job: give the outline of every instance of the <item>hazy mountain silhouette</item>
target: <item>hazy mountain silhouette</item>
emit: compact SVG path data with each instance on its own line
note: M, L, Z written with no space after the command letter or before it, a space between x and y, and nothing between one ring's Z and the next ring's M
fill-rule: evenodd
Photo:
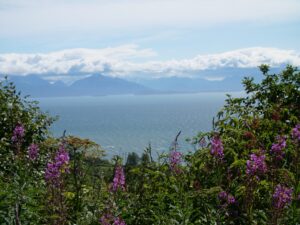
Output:
M138 80L137 82L143 85L154 89L161 90L167 92L192 92L215 91L239 91L243 90L242 81L244 77L254 77L255 81L259 81L264 77L261 73L258 68L223 68L221 69L214 69L201 71L196 74L193 78L180 77L176 76L154 79L150 79ZM269 71L272 73L278 73L280 70L280 68L274 68Z
M99 74L87 74L88 77L78 80L71 85L67 85L61 81L51 83L41 78L43 77L38 75L16 76L9 76L10 80L16 84L18 90L22 91L23 94L28 94L34 97L74 96L86 96L109 95L136 94L174 93L184 93L210 91L243 91L242 82L243 77L248 76L254 77L256 81L260 81L263 77L257 68L224 68L220 69L199 71L193 78L179 77L175 76L155 79L146 79L141 78L137 81L130 81L123 79L106 76ZM276 73L281 69L280 68L276 68L270 71Z
M25 95L29 95L33 97L48 97L71 96L90 96L105 95L128 94L150 94L155 92L152 89L136 83L117 78L113 78L105 76L98 74L94 74L89 77L79 80L75 82L69 86L61 81L51 83L37 75L17 76L9 76L9 80L13 82L16 86L18 91L20 91Z
M122 79L118 78L114 78L97 74L94 74L89 77L79 80L73 83L69 88L72 93L78 95L103 95L126 94L144 94L153 93L153 90L140 84L139 84Z

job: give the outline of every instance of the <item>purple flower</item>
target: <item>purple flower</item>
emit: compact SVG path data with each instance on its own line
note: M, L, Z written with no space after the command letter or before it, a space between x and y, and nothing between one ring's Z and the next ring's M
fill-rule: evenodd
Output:
M115 193L120 187L121 190L125 190L125 177L123 167L121 165L117 165L115 168L115 172L112 185L112 189Z
M48 163L47 166L45 173L45 178L47 182L52 183L56 183L59 177L60 177L60 173L59 168L56 164L55 162L51 163Z
M29 159L33 161L34 160L36 160L38 155L39 149L38 145L33 143L28 147L28 153Z
M224 150L222 142L219 136L214 136L211 141L211 152L210 150L211 155L218 159L223 159L224 155Z
M100 223L103 225L111 225L111 221L113 220L113 216L111 214L107 213L103 215L100 219Z
M169 158L170 167L172 171L176 173L180 173L180 168L178 167L181 162L182 158L182 156L183 156L181 152L175 150L171 150L173 151L170 151Z
M227 205L234 204L236 201L233 195L230 194L224 191L223 191L219 193L218 198L219 198L222 203L223 201L223 205Z
M276 159L281 160L283 159L284 154L283 150L286 146L286 137L282 136L279 136L275 139L277 139L277 142L272 144L271 149L271 153L275 155L276 157Z
M120 217L115 217L111 214L109 213L107 213L103 215L100 219L100 223L103 225L126 225L125 221Z
M220 200L228 199L227 198L228 195L227 192L223 191L221 192L220 192L218 196Z
M299 141L300 141L300 124L297 124L292 130L292 134L291 134L293 139Z
M113 225L126 225L125 221L123 220L119 217L117 217L114 221Z
M60 180L61 174L65 173L69 173L69 155L67 151L65 149L63 145L62 144L57 152L53 162L48 163L46 169L45 174L45 178L47 182L55 186L57 186L60 184Z
M57 166L60 167L65 166L63 165L67 165L69 164L69 160L70 160L68 152L65 150L64 145L61 145L55 157L55 161ZM66 173L67 168L62 168Z
M250 175L261 175L265 173L266 173L267 169L267 164L266 166L265 158L266 158L264 154L259 155L255 154L251 154L250 156L250 160L247 160L246 165L246 173Z
M25 135L25 130L23 125L22 124L18 124L14 129L12 139L13 143L20 143L22 142Z
M288 205L292 201L292 197L293 189L285 187L280 184L278 184L275 189L275 191L273 195L273 201L275 208L280 209L282 209Z
M236 200L235 200L234 196L230 195L229 194L227 200L228 204L234 204Z

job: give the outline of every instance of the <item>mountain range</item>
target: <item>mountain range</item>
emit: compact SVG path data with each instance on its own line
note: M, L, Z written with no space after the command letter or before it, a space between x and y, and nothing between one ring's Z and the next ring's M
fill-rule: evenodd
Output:
M202 71L194 77L180 77L176 76L160 78L145 79L134 79L128 80L96 74L87 74L87 77L76 81L72 84L68 85L61 81L57 81L52 83L38 75L14 76L8 76L10 81L14 82L18 90L22 92L25 95L29 95L33 97L52 97L75 96L99 96L103 95L144 94L178 93L188 93L210 91L239 91L243 90L242 83L241 83L244 76L252 76L258 81L262 79L262 75L257 68L221 68L223 69L209 70ZM281 68L276 68L271 71L274 72L278 72Z
M61 81L51 83L37 75L15 76L9 76L9 80L13 82L16 86L17 90L22 92L23 94L32 96L33 97L52 97L75 96L92 96L111 95L134 94L150 94L155 92L151 89L140 84L117 78L110 77L99 74L93 74L88 77L77 81L76 81L70 85L68 85Z

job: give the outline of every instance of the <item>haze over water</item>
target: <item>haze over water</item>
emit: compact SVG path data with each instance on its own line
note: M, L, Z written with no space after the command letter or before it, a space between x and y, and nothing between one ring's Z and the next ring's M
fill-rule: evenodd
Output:
M60 119L53 124L51 129L55 136L61 136L65 128L68 135L75 135L93 140L102 146L106 151L108 157L117 154L124 157L128 152L133 152L142 153L146 146L151 143L154 152L159 152L168 151L169 147L179 130L183 131L178 141L182 151L193 150L193 147L185 141L186 138L195 136L200 131L209 131L212 127L212 119L224 104L226 97L225 93L212 93L160 95L134 95L90 97L38 98L42 110L49 111L51 115L58 115ZM241 92L229 93L235 96L242 96Z

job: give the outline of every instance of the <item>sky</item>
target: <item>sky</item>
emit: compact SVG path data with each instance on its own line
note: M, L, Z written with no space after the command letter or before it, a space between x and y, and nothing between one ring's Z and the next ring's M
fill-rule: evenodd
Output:
M284 63L300 64L300 0L294 0L146 0L0 0L0 73L23 75L32 73L45 74L53 73L59 75L67 73L99 72L114 76L137 76L141 74L151 76L166 76L175 75L188 76L204 69L229 66L244 67L252 67L262 63L268 63L274 66Z

